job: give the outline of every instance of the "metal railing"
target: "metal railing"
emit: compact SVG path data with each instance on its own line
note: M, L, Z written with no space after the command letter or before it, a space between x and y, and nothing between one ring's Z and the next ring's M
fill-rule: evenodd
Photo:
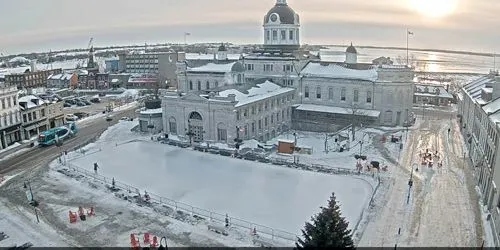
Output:
M200 208L168 198L148 192L149 195L152 201L165 205L177 211L181 211L207 219L211 222L219 222L224 225L226 216L227 215ZM234 217L228 216L230 226L246 230L249 232L255 228L256 232L261 236L263 235L274 241L279 239L291 242L296 242L298 235L282 230L276 229L241 219ZM81 168L69 162L64 165L75 172L76 172L107 184L112 185L113 178L106 177ZM130 193L139 193L140 189L119 181L115 179L115 186Z

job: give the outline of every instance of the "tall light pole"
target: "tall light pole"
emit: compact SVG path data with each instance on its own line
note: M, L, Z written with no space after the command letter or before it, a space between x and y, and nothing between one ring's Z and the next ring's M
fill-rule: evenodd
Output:
M40 222L37 210L37 208L39 204L34 198L31 185L29 180L25 181L23 186L25 190L26 189L28 188L30 189L26 190L26 194L30 205L32 205L34 208L37 221L38 224Z

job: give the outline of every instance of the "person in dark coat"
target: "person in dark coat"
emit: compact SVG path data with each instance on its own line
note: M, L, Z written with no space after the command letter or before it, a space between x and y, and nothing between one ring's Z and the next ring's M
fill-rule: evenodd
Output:
M99 167L97 163L94 163L94 171L96 175L97 173L97 171Z

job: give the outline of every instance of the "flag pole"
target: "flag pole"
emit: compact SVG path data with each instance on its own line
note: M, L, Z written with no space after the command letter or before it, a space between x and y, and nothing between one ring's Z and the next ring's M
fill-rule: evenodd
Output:
M406 36L407 40L406 38L406 46L407 44L406 48L407 56L406 60L407 64L405 65L409 66L409 31L407 28Z

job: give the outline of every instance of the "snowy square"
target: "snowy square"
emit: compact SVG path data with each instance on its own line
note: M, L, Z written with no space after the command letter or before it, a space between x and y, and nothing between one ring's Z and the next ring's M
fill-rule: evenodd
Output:
M142 194L146 191L200 208L224 214L258 224L298 234L306 221L319 211L319 207L325 205L331 193L335 193L341 205L342 212L349 222L352 229L356 224L362 211L366 208L373 190L372 186L364 180L346 176L337 176L287 168L194 151L149 141L134 140L129 130L132 125L128 122L121 122L97 143L102 151L71 161L75 165L93 172L93 162L99 163L99 174L139 188ZM134 141L123 143L127 139Z

